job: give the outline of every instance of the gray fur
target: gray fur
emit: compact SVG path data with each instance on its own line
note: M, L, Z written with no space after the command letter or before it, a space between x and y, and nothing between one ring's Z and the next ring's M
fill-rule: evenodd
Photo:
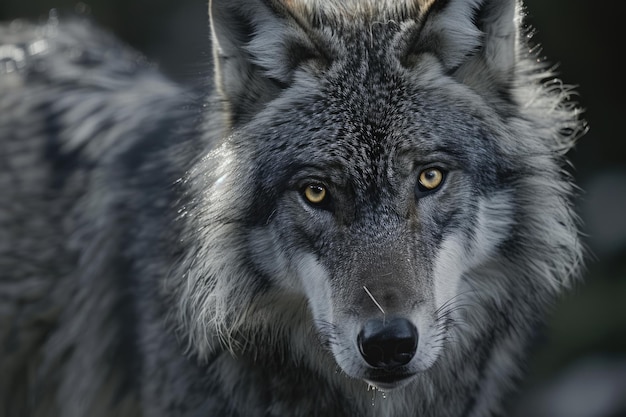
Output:
M0 262L0 416L383 416L484 417L501 415L536 333L552 303L578 276L582 254L572 202L573 190L564 155L585 128L566 88L536 59L525 42L521 5L512 0L289 1L285 0L211 0L215 91L200 95L169 82L139 56L85 21L51 21L39 26L18 22L0 27ZM360 355L356 336L369 319L407 318L419 331L417 350L410 362L390 372L408 377L388 384ZM442 186L431 194L416 191L419 172L434 165L448 173ZM324 185L332 200L321 208L307 203L301 190L311 183Z

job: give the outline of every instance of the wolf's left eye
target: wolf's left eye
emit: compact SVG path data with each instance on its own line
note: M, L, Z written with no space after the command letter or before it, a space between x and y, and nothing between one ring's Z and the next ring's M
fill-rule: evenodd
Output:
M417 191L424 193L436 190L438 188L441 186L445 178L445 172L438 168L433 167L424 170L420 172L418 179Z

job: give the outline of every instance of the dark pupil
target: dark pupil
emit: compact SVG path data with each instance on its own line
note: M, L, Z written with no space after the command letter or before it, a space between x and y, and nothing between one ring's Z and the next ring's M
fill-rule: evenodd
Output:
M430 170L425 173L425 179L429 181L431 181L435 179L437 174L436 173L434 170Z
M319 186L310 186L310 188L313 193L318 194L318 195L323 193L323 188Z

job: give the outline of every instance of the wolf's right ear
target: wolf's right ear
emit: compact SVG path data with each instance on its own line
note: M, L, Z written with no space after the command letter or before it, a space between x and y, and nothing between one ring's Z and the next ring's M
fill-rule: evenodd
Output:
M306 34L306 29L295 20L284 5L278 0L210 0L209 9L212 39L216 89L226 105L231 125L235 126L249 119L266 102L274 98L287 86L291 83L294 70L302 61L318 56L318 50Z

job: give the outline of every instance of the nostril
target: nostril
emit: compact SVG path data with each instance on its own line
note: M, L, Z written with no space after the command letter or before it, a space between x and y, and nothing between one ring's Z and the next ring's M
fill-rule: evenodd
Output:
M409 320L401 318L395 318L389 321L377 320L369 320L358 335L357 340L360 352L365 361L370 365L377 368L389 369L409 363L415 354L418 342L418 336L417 329Z

